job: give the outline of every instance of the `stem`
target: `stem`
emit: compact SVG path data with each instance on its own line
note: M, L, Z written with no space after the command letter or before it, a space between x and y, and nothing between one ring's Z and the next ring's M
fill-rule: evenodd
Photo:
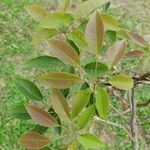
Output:
M134 150L138 150L138 126L136 113L137 109L136 102L134 96L135 95L134 86L131 90L131 100L130 98L131 102L131 133L134 140L133 142L132 140L132 149Z

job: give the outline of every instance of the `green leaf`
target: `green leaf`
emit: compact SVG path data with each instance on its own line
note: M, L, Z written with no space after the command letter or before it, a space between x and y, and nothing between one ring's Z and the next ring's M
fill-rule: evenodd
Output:
M10 110L11 115L16 118L23 120L26 120L31 119L31 118L27 112L24 105L20 104L18 105L17 105Z
M37 124L32 130L34 132L36 132L42 134L46 132L48 128L49 127L45 127Z
M95 106L94 105L90 105L89 107L84 109L82 113L81 111L81 115L77 118L77 128L79 129L83 129L89 122L89 120L90 122L94 114L95 110Z
M52 89L51 100L51 104L56 113L59 115L60 119L64 120L65 122L70 123L70 116L69 107L65 98L63 95L60 91L56 89Z
M55 29L59 30L61 28L69 26L73 21L73 16L72 18L71 14L66 13L62 12L55 12L57 13L53 13L49 14L40 21L39 26L39 27L44 28L51 29Z
M76 142L71 143L68 147L67 150L78 150L78 146Z
M69 39L73 41L78 48L82 50L86 50L88 46L85 38L83 33L81 31L75 30L77 31L74 31L70 33L67 34Z
M42 95L40 91L34 83L28 80L20 78L15 78L14 82L17 88L22 94L28 98L35 100L36 100L38 101L43 99Z
M109 101L109 97L107 91L101 88L98 88L96 91L96 107L98 111L100 117L106 120L108 119L108 113Z
M59 32L55 29L40 29L42 28L38 29L34 35L33 39L32 40L32 44L36 45L40 44L43 40L51 39L50 38L59 34Z
M78 29L80 31L83 33L85 33L86 28L88 21L87 19L86 19L82 21L79 26Z
M126 75L117 75L115 76L109 80L109 83L113 86L119 89L126 90L128 90L132 88L134 84L134 82L132 78Z
M59 66L60 67L64 65L60 60L54 57L48 56L39 56L39 57L32 59L26 62L24 65L26 68L50 68L48 67L54 68Z
M83 134L79 137L79 141L85 148L90 149L97 149L103 147L104 145L100 139L94 135L89 133L85 133L87 134Z
M78 116L78 115L82 110L88 103L90 98L91 90L89 89L85 89L87 90L82 90L78 92L78 94L73 97L73 101L74 100L72 108L71 113L72 118L74 118Z
M20 142L25 148L30 149L41 149L49 145L50 141L50 140L49 138L42 135L38 133L34 132L30 132L28 133L27 133L21 136L19 140Z
M45 17L48 13L42 6L38 5L34 5L36 4L25 7L26 10L29 14L34 20L39 21Z
M65 89L70 87L80 82L81 80L80 78L74 75L69 73L62 72L60 73L50 73L46 75L44 75L41 79L47 82L49 86L54 88L61 89Z
M103 20L105 28L108 30L113 30L114 31L118 30L118 24L117 20L110 15L111 14L105 13L101 13L101 16Z
M115 32L117 32L117 36L119 36L121 38L128 38L129 37L128 33L125 29L121 28L120 28Z
M88 0L80 4L78 8L76 10L74 14L75 19L81 19L87 16L95 10L101 5L101 0Z
M95 15L90 16L90 18L86 28L85 35L88 45L89 49L89 52L93 53L97 55L99 54L100 50L101 49L103 45L104 35L104 28L103 21L101 17L100 13L96 12L98 13L93 14Z
M48 43L50 47L50 52L52 56L56 57L65 63L69 65L73 65L75 67L80 67L80 57L74 49L66 42L57 40L52 40L54 41L48 41Z
M27 112L28 112L32 119L40 125L46 127L53 127L57 126L57 124L54 118L46 111L36 106L32 105L27 105L26 108Z
M107 11L109 9L110 5L110 1L108 2L106 2L106 3L102 5L104 11Z
M127 45L125 41L126 40L120 40L122 41L118 41L114 43L111 47L109 47L106 53L106 59L107 63L110 67L111 68L117 64L125 55L125 50L126 52Z
M108 73L108 69L107 65L103 64L105 63L97 62L92 62L88 64L84 67L85 70L88 74L89 75L92 77L96 78L97 77L101 77L107 74Z
M109 39L113 42L115 42L117 37L116 36L116 32L111 30L107 30L109 31L105 31L107 32L105 33Z

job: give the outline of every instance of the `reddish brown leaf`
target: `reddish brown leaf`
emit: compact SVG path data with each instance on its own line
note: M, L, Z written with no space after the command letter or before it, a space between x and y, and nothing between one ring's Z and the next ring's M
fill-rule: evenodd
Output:
M41 149L49 145L50 141L50 139L38 133L34 132L30 132L26 134L25 134L20 137L20 142L25 148L30 149Z
M131 51L127 53L126 53L125 57L128 58L134 58L143 56L144 54L142 51L138 50L134 50L132 51Z
M56 122L54 118L46 111L36 106L32 105L27 105L26 107L27 111L33 120L35 121L40 125L46 127L55 127L57 123Z

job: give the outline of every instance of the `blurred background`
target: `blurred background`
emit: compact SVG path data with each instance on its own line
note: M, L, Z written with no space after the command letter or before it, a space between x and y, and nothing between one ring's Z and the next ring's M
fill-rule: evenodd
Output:
M17 92L12 80L13 76L20 74L25 77L32 76L36 71L25 71L22 67L23 63L30 59L44 54L42 46L33 46L31 43L32 35L36 27L37 23L29 17L23 6L35 3L39 3L46 7L50 9L55 9L57 6L57 0L0 0L0 150L22 150L23 148L19 145L18 141L18 137L23 133L27 131L34 125L34 121L21 121L12 117L9 110L16 104L21 103L26 103L28 100L18 92ZM123 24L131 31L138 31L148 42L150 39L150 0L110 0L111 6L109 12L119 19L121 19L122 24ZM102 132L102 136L104 137L108 144L108 150L117 150L131 150L131 143L126 139L125 134L122 130L116 129L110 127ZM145 122L140 129L140 146L140 150L149 150L148 146L150 141L150 122ZM148 86L144 86L143 88L139 90L137 97L139 101L150 101L150 89ZM138 114L142 119L150 113L150 109L147 107L138 108ZM74 0L74 5L78 4L79 0Z

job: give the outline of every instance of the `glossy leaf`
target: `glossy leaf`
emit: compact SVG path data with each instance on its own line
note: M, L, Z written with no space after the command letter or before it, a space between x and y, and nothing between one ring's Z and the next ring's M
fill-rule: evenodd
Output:
M42 95L40 91L34 83L28 80L20 78L16 78L14 81L17 88L23 95L31 99L39 101L40 100L42 100Z
M143 56L144 54L142 51L138 50L133 50L131 51L127 53L126 53L125 57L128 58L135 58Z
M32 105L27 105L26 107L27 111L33 120L35 121L40 125L46 127L55 127L57 123L56 122L54 118L46 111L36 106Z
M26 10L29 14L34 20L39 21L45 17L48 13L42 6L38 5L34 5L36 4L25 7Z
M130 36L133 41L134 42L136 42L134 43L142 47L146 47L146 43L147 44L143 37L141 36L137 33L131 32L133 33L129 33Z
M34 35L33 39L32 40L32 44L36 45L40 44L43 40L51 39L50 38L59 34L59 32L55 29L39 29L39 31L38 29Z
M83 129L89 122L92 118L95 111L95 106L94 105L90 105L89 107L84 109L82 113L81 111L81 115L77 118L77 128L79 129Z
M31 118L27 112L25 106L21 104L20 104L18 105L17 105L10 110L11 115L16 118L23 120L31 119Z
M85 70L88 74L89 75L92 77L96 77L94 78L98 77L101 77L107 74L108 73L108 69L107 65L104 64L100 62L94 62L87 64L84 68Z
M20 142L25 148L30 149L41 149L49 145L50 141L50 140L49 138L42 135L38 133L34 132L30 132L28 133L27 133L21 136L20 138Z
M93 14L95 15L90 16L90 18L86 28L85 35L88 45L89 49L89 52L91 52L97 55L99 54L100 50L101 49L103 45L104 35L104 28L103 21L101 17L100 13L96 12L98 13Z
M26 62L24 66L27 68L46 68L53 67L53 68L57 66L57 67L60 66L64 65L65 64L61 64L63 63L58 59L54 57L48 56L39 56L39 57L32 59Z
M105 28L108 30L111 30L116 31L118 29L118 25L117 20L110 15L111 14L105 13L101 13L101 16L103 20Z
M79 94L76 94L73 98L73 104L72 108L71 113L72 118L74 118L78 116L78 115L88 103L90 98L91 90L89 89L85 89L87 90L82 90L77 93Z
M70 25L73 21L73 17L71 16L72 15L64 12L57 12L55 13L51 13L49 14L40 21L39 26L39 27L43 28L52 29L57 29L57 30L63 27L66 27Z
M49 86L54 88L63 89L68 88L80 82L81 80L80 78L74 75L69 73L62 72L60 73L50 73L46 75L44 75L41 79L45 81L49 84Z
M51 104L56 113L58 114L61 119L68 123L70 123L70 116L69 107L65 98L62 93L58 90L56 89L52 89L51 100Z
M74 14L75 19L81 19L87 16L98 8L101 4L101 0L88 0L80 4L78 8L76 10Z
M129 76L125 75L117 75L115 76L109 80L109 83L113 86L119 89L126 90L128 90L132 88L134 83L133 79Z
M83 33L81 31L75 30L77 31L74 31L70 33L68 33L68 38L73 41L78 48L82 50L86 50L88 46L85 38Z
M88 133L84 134L82 134L79 138L79 142L87 149L96 149L100 148L104 146L102 142L99 138L92 134Z
M112 46L108 48L106 55L106 59L107 63L110 67L111 68L117 64L125 55L125 53L127 46L126 42L123 40L115 42Z
M109 97L107 91L101 88L98 88L96 91L96 107L98 111L99 116L104 119L107 120L108 118L108 113L109 101Z
M62 61L67 64L72 65L76 67L79 67L80 65L80 58L76 51L66 42L57 40L52 40L54 41L48 41L49 47L50 45L50 50L51 50L50 52L52 56L56 57Z

